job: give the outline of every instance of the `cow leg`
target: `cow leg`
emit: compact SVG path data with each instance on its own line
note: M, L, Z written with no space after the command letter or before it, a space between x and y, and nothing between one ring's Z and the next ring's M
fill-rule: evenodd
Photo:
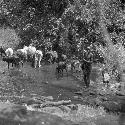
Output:
M73 73L73 68L71 64L71 73Z
M19 63L19 67L21 65L23 68L23 64L24 60L23 58ZM20 65L20 63L21 63L21 64Z
M17 62L16 64L19 69L20 67L20 62Z
M71 70L72 74L75 69L75 67L73 63L71 65Z
M31 57L31 65L34 69L35 67L35 59Z
M41 59L43 58L39 57L38 63L38 67L41 67Z
M19 62L14 62L14 66L18 68L19 68Z
M58 66L56 69L56 76L58 80L59 78L60 71L58 70L60 70Z
M18 62L15 60L13 63L14 68L15 67L18 67Z
M61 66L60 68L59 66L58 73L60 77L63 76L63 71Z
M52 63L53 65L55 60L53 56Z
M50 57L48 61L51 65L52 62Z
M37 60L35 60L34 64L34 68L38 67L37 66Z
M28 58L26 54L24 58L25 62L26 62Z
M18 66L17 62L15 62L11 64L14 65L16 68Z
M65 71L66 69L67 76L68 78L68 71L66 67Z
M9 68L9 61L8 63L8 70Z
M63 69L61 69L61 75L63 78Z
M23 61L21 61L22 65L23 68Z
M38 59L37 63L38 61L38 67L42 66L40 64L40 59Z
M54 56L53 59L53 65L56 61L56 58Z
M53 56L51 56L50 61L51 59L51 64L53 64Z
M13 68L13 64L12 62L12 66Z
M63 75L62 74L62 71L59 67L59 71L57 72L59 72L59 76Z

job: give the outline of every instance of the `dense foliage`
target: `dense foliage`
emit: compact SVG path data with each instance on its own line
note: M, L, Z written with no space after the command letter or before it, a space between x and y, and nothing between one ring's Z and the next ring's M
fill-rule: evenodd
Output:
M5 27L8 26L14 29L22 41L19 46L23 46L24 44L29 45L33 40L36 47L45 46L48 41L53 45L54 50L69 54L70 57L73 54L79 55L83 55L84 51L92 51L96 58L98 54L94 46L97 45L101 45L106 46L107 42L106 35L102 29L101 25L101 19L105 25L106 31L114 45L115 44L120 42L124 43L124 39L125 35L124 32L125 28L124 23L124 10L122 1L114 0L104 0L106 1L90 0L52 0L3 0L0 7L1 11L0 16L0 24ZM99 3L103 4L103 9L101 8ZM104 14L102 16L101 10Z

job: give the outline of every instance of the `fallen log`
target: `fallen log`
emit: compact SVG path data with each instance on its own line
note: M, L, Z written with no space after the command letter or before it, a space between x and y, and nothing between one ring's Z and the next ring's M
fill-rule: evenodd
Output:
M52 96L44 97L46 96L42 96L40 97L34 97L35 100L39 100L43 102L44 101L53 101L53 97Z
M23 100L20 100L20 103L24 103L28 105L37 104L41 104L45 103L49 101L52 101L54 99L50 96L49 98L49 96L47 97L41 96L43 97L36 97L30 98L26 97L21 99Z
M40 108L41 107L42 108L52 106L58 106L63 105L67 105L71 103L71 100L66 101L62 100L62 101L55 102L51 102L49 101L45 103L41 104Z

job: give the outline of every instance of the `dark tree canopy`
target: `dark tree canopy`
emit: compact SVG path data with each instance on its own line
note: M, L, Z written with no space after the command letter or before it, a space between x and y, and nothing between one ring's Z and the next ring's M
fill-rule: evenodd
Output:
M40 46L48 41L52 43L54 51L57 47L59 49L56 51L60 50L72 54L73 52L79 54L77 53L82 54L83 49L87 48L87 46L89 46L94 43L98 43L105 46L106 44L100 26L100 13L97 0L15 0L3 0L3 2L0 7L1 9L0 18L0 22L1 26L8 26L16 30L16 31L18 35L21 39L22 40L21 45L25 44L29 45L32 40L33 39L37 39L38 43L36 46ZM107 0L107 2L104 2L104 13L105 19L104 21L106 25L107 30L109 34L113 34L115 32L118 36L124 32L123 24L124 25L122 13L123 12L120 8L120 5L123 4L122 1L112 0ZM112 38L113 43L116 43L116 38Z

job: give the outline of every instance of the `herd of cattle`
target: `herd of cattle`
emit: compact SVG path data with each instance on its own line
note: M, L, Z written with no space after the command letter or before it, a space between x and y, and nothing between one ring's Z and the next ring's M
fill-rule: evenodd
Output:
M41 67L41 62L44 61L46 63L55 63L55 62L57 63L57 67L56 68L58 73L63 74L63 70L74 69L77 67L78 67L80 71L81 70L80 68L81 64L79 60L77 59L78 60L73 59L72 61L66 58L68 57L64 54L59 55L56 51L51 51L53 50L44 52L41 50L37 50L34 46L30 45L28 46L24 46L23 49L20 49L14 50L11 48L4 49L1 45L0 50L0 51L3 62L4 61L8 63L8 70L9 68L10 63L16 67L20 66L20 62L21 63L23 68L23 64L27 61L31 62L33 67L35 68L40 67Z
M24 46L23 49L21 49L13 50L12 48L8 48L5 50L1 45L0 50L1 56L3 61L7 62L8 64L8 70L11 63L13 65L11 66L20 67L20 64L22 64L22 68L25 62L31 62L31 63L34 68L41 67L41 62L49 63L52 64L56 63L56 75L59 76L63 76L63 71L65 70L67 73L67 77L69 69L72 73L75 69L76 72L83 72L83 79L86 86L89 87L90 81L90 76L92 68L92 62L85 60L84 59L80 61L77 57L71 58L70 59L64 54L59 54L55 51L50 50L45 52L41 50L37 50L34 46L30 45L28 46ZM88 54L87 56L89 56Z

